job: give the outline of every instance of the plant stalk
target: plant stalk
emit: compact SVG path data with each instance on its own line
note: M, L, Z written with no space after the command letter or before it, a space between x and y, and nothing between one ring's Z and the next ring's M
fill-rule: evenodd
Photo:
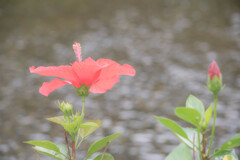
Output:
M67 136L67 132L65 131L64 130L65 140L67 147L68 150L69 160L72 160L70 150L70 148Z
M199 149L199 154L200 160L202 160L202 154L201 150L202 152L201 147L200 134L200 130L198 126L197 131L198 136L197 134L198 138L198 143L199 147L198 145Z
M195 133L193 136L193 160L195 160Z
M71 159L75 160L76 150L75 145L75 141L72 141L72 156L73 158Z
M212 129L210 143L207 154L207 158L209 156L212 145L214 135L215 129L215 125L217 114L217 107L218 97L217 93L214 93L214 116Z
M85 96L82 96L82 110L81 115L84 115L85 103Z
M32 148L32 152L33 151L35 155L38 160L41 160L40 157L36 151Z

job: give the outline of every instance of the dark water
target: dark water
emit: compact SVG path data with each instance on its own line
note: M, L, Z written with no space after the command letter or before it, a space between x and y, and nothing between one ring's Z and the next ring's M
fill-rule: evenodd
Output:
M103 120L103 126L84 143L80 157L86 154L87 147L95 140L115 132L125 131L122 136L110 146L109 152L113 154L117 160L162 160L167 154L179 142L170 131L154 119L153 115L164 116L178 120L173 114L176 106L183 106L188 95L193 94L203 100L207 108L212 101L211 94L204 88L208 66L213 59L217 61L222 71L225 88L220 94L219 111L219 116L217 120L215 146L219 146L226 140L240 131L239 115L240 109L240 2L236 0L148 0L126 0L118 1L110 0L48 1L44 0L40 1L24 0L19 1L9 0L1 0L0 5L0 134L0 160L17 160L36 159L29 146L21 143L26 140L50 140L56 142L63 142L62 128L49 123L45 118L61 114L56 107L57 99L70 101L76 108L81 106L80 98L76 96L72 87L67 86L57 90L48 97L44 97L38 93L38 89L44 81L52 79L30 74L28 70L28 66L45 66L67 64L74 61L75 57L71 46L76 40L82 44L84 58L91 57L95 59L106 58L133 65L137 72L134 78L121 76L121 81L105 94L91 95L87 98L86 107L86 119L99 119Z

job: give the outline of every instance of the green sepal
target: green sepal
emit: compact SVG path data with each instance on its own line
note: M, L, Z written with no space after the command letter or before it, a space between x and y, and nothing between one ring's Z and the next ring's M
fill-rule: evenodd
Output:
M81 88L75 87L75 88L77 92L80 97L87 97L89 94L89 90L91 86L91 84L88 88L86 84L83 84L79 87Z
M216 94L225 87L222 85L222 76L221 73L219 78L215 75L212 79L211 81L210 76L208 76L207 87L209 90L210 91L214 93L215 94Z

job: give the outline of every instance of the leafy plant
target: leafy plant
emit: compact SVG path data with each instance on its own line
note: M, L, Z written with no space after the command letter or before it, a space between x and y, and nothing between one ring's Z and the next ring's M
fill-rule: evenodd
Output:
M192 125L192 128L185 128L179 125L172 120L162 117L155 117L157 120L171 130L182 143L176 148L167 156L166 160L208 160L212 159L217 160L239 160L235 153L234 148L240 146L240 134L238 134L229 140L224 143L219 149L214 149L214 152L211 153L212 149L212 145L215 129L215 124L217 116L217 112L218 92L223 89L222 82L222 76L219 68L216 62L214 60L209 67L208 76L207 88L213 93L213 99L214 103L209 107L205 110L203 103L196 96L190 95L187 99L184 107L176 107L175 112L176 116ZM212 115L213 112L213 125L211 131L211 136L207 137L208 128ZM192 157L190 152L192 149Z
M69 103L61 102L63 103L58 102L58 108L62 111L62 115L53 117L46 119L61 126L64 130L66 144L55 143L48 141L42 141L36 140L23 142L32 145L34 150L39 153L53 158L59 160L75 160L77 151L83 141L103 124L101 120L90 120L84 121L85 99L89 94L89 92L96 93L104 93L113 87L113 85L119 81L119 75L126 75L133 76L135 75L135 71L133 67L127 64L121 65L114 61L109 59L100 59L95 61L89 57L83 61L81 55L81 47L79 43L76 43L72 46L78 60L70 65L60 66L40 67L36 68L33 66L29 68L31 73L35 73L40 75L58 77L49 82L44 82L39 91L42 95L47 96L56 89L68 84L73 86L82 100L82 108L81 112L77 111L73 112L73 106ZM87 156L86 156L85 160L114 160L113 156L106 152L109 144L123 133L115 133L95 142L89 147ZM92 158L92 155L105 147L104 152ZM71 144L68 139L69 135L71 138ZM40 158L37 153L37 157Z

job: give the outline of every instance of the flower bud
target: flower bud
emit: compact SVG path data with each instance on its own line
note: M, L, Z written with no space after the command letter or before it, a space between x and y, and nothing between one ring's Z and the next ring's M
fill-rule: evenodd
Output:
M59 105L59 107L65 115L70 116L72 114L73 110L73 106L72 105L68 103L62 102L63 103L59 103L58 107Z
M82 97L87 97L89 93L89 88L91 88L86 86L88 85L85 84L83 84L79 87L81 88L77 88L76 86L76 90L79 96Z
M222 85L222 76L219 68L216 62L215 61L211 61L213 62L211 63L208 71L208 75L207 88L212 92L215 94L216 94L223 88Z

